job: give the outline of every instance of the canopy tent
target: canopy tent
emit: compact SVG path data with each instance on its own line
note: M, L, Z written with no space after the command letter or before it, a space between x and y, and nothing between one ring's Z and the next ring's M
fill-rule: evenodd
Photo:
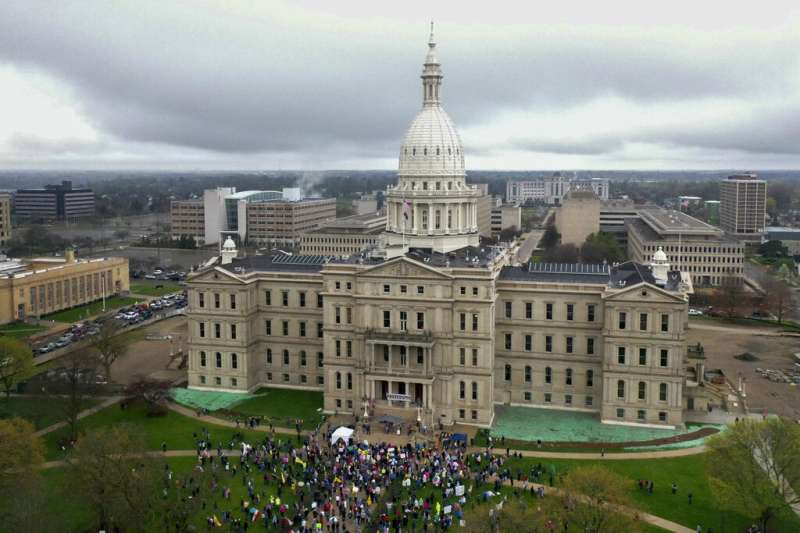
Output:
M335 444L337 441L342 440L346 442L344 443L349 443L355 430L347 427L343 426L338 428L332 433L331 438L331 444Z
M463 433L455 433L450 436L451 440L455 442L459 442L458 441L466 443L467 441L467 434Z

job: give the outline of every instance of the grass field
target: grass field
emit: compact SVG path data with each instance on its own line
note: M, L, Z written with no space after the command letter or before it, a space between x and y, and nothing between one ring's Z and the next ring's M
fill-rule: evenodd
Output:
M13 396L7 399L3 395L0 399L0 419L19 417L23 418L33 423L37 430L55 424L63 419L63 412L55 404L61 400L58 398L48 398L24 396ZM84 403L84 408L88 409L97 404L99 400L87 399Z
M46 315L43 318L60 322L71 323L86 319L103 312L103 304L102 299L94 302L80 306ZM113 296L105 300L106 311L114 310L137 303L137 299L126 297Z
M181 291L183 287L176 283L164 282L149 283L143 282L131 284L130 291L133 294L157 297Z
M706 474L706 465L704 455L694 455L685 457L641 460L599 461L569 460L546 460L531 458L511 459L506 463L514 474L518 471L527 472L535 465L543 464L547 473L554 467L554 483L558 486L560 478L572 469L582 465L599 464L629 480L631 497L639 508L648 513L656 515L692 528L700 524L705 532L708 528L721 532L742 531L752 523L741 514L719 509L717 503L713 498ZM800 531L800 519L795 515L777 517L772 524L772 531ZM638 489L638 479L652 480L654 484L654 491L652 495ZM671 484L677 483L678 491L676 495L671 495ZM693 494L693 504L688 503L688 492ZM543 482L549 483L549 475L545 475Z
M169 410L162 416L150 417L142 403L129 403L124 411L117 403L79 421L79 431L122 423L130 423L136 425L143 432L148 450L160 450L162 442L166 442L168 450L194 450L196 440L193 434L201 434L204 428L210 431L212 440L226 448L235 433L241 432L246 440L253 442L260 441L266 435L266 431L256 431L242 430L216 425L184 416ZM47 460L62 459L65 453L59 447L59 443L69 435L66 427L45 435L46 456ZM283 438L297 438L292 435L284 435Z
M38 325L27 324L23 322L17 322L15 323L7 324L0 326L0 336L5 336L17 339L23 339L47 329L46 327Z
M273 388L261 388L256 393L258 397L245 400L232 406L228 410L245 415L260 415L272 419L274 424L280 426L286 426L288 419L300 419L304 421L304 429L313 429L322 421L322 414L317 410L323 407L323 395L321 391L307 391ZM289 427L294 427L292 423Z

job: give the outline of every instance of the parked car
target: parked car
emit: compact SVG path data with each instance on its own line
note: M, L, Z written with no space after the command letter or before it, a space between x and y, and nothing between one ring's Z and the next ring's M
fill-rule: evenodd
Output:
M701 316L704 314L701 310L697 309L690 308L688 312L688 315L691 316Z

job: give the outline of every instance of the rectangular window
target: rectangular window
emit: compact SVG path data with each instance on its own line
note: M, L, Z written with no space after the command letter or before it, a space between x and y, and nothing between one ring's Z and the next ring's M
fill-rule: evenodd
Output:
M271 321L272 320L269 319L265 320L265 334L269 336L273 334L272 333Z
M321 386L324 385L324 377L322 376L317 376L317 384Z
M222 355L220 352L216 352L215 355L215 364L216 368L222 368Z
M283 319L282 324L282 333L285 337L289 335L289 321Z
M341 321L341 307L337 306L334 308L335 316L335 323L340 325Z
M512 372L511 365L506 364L504 368L504 377L505 381L509 381L510 382L512 378L511 376Z
M532 343L533 345L532 335L527 334L529 335L525 335L525 350L528 351L532 351Z
M531 392L524 392L524 400L526 401L530 401L532 400L532 396Z
M625 353L625 347L618 347L618 364L620 364L624 365L625 363L625 358L626 354Z
M324 357L323 352L317 352L317 366L318 368L322 368L324 365Z
M645 420L646 418L646 414L645 410L637 410L637 419L640 420Z
M478 349L474 348L472 350L472 366L478 366L479 358L479 353Z
M341 286L341 282L339 281L335 281L335 288L336 290L340 290Z
M267 379L268 381L272 381L273 380L273 376L272 372L267 372Z
M643 365L641 366L647 365L647 348L640 348L639 351L639 365Z
M532 370L531 366L525 366L524 375L525 382L530 383L532 382Z
M351 340L347 340L346 343L346 356L348 357L352 357L352 342Z
M459 363L461 366L465 366L466 362L466 349L462 347L459 351Z
M472 290L472 295L474 296L478 296L479 291L478 287L473 287Z
M222 382L221 377L215 377L215 384L219 386Z
M472 400L478 400L478 383L476 382L472 382Z
M616 414L617 418L624 418L624 409L620 408L619 408L617 409L616 410Z
M235 294L231 294L230 297L230 309L235 310L236 308L236 296Z
M565 404L568 405L572 405L572 395L568 394L566 394L565 397Z
M299 336L301 337L305 337L306 335L306 322L303 321L299 323Z
M284 382L288 382L290 381L290 377L289 374L284 373L282 376L282 378Z
M289 365L289 351L287 350L283 350L283 364L285 365Z
M595 305L593 304L588 304L587 307L587 321L592 322L596 321L595 320Z
M546 319L548 320L552 320L553 318L553 304L551 303L547 303L546 306Z
M287 306L289 305L289 292L287 291L282 291L282 306L286 307Z
M231 324L230 327L230 338L234 340L237 338L237 328L235 324Z
M204 293L200 292L198 294L198 305L200 308L204 308L205 306L205 297Z
M570 336L569 336L567 337L566 338L566 353L573 353L573 342L574 338Z
M621 399L625 399L625 382L622 380L618 380L617 385L617 397Z
M318 294L317 297L317 306L318 308L322 308L323 306L323 296L320 294Z
M271 306L272 304L271 294L271 290L266 290L264 291L265 297L265 305Z
M546 334L545 339L545 351L548 352L552 352L552 336Z
M215 338L221 338L221 324L215 322L214 327Z
M199 337L203 338L204 336L205 338L205 323L201 323L203 322L199 323L198 322L199 330Z
M400 290L401 294L407 294L407 285L400 285Z
M465 417L465 409L459 409L459 418L464 419Z
M471 410L471 419L473 420L477 420L478 417L477 412L476 410Z
M238 367L238 357L236 353L232 353L231 356L231 368L233 369L237 369Z
M271 365L272 363L272 350L268 348L266 352L266 360L267 364Z
M506 332L505 337L505 349L507 350L511 350L512 348L512 334Z
M340 340L336 340L335 343L335 351L336 357L340 357L341 355L341 342Z
M424 294L424 286L417 286L417 294Z
M594 352L594 347L595 339L591 337L587 337L587 353L588 355L592 355L596 352Z
M405 311L401 311L399 312L400 322L400 329L403 331L407 331L408 327L407 320L407 312Z
M387 310L383 310L383 327L386 328L390 328L391 326L391 312Z
M388 284L384 284L383 287L383 293L387 294L390 293L390 285Z
M305 367L307 364L307 356L305 351L301 351L300 354L300 366Z
M460 295L465 296L466 294L466 287L462 286L460 288Z
M550 367L546 367L545 370L545 383L547 384L551 384L552 382L552 368Z
M479 327L479 315L475 312L472 316L472 331L478 331Z
M201 351L200 354L200 365L201 367L205 367L207 363L206 353L205 351Z
M667 413L665 412L659 412L658 417L660 422L666 422L667 420Z
M300 292L299 295L299 306L301 307L305 307L306 305L306 293L304 292Z
M668 365L668 350L666 349L661 349L660 352L660 366L663 367L667 367Z
M574 320L574 305L572 304L567 304L566 308L567 314L567 320L570 321Z
M425 328L425 314L422 312L417 312L417 329L421 330Z
M347 290L351 290L352 288L352 283L348 281L346 284L346 288Z
M640 313L640 317L639 326L640 331L647 331L648 327L648 315L645 313Z
M464 313L460 313L460 330L465 332L466 328L466 314Z
M305 375L301 375L300 377L301 383L306 383L307 381L307 376Z
M220 294L218 293L214 293L214 307L216 308L220 308L221 303L220 302Z
M199 379L201 384L205 384L206 382L206 377L204 376L199 376Z
M423 365L424 363L424 352L422 347L417 347L417 364L419 365Z
M508 318L512 318L512 302L505 302L505 317Z
M552 394L550 393L545 393L544 396L544 402L547 403L552 403Z
M526 302L525 307L525 315L526 319L532 319L533 317L533 303L531 302Z
M661 331L664 332L668 332L669 330L669 315L667 314L661 314Z
M627 317L625 312L619 312L618 319L618 328L621 329L626 329L627 321Z
M317 337L319 338L323 338L324 334L324 328L323 330L324 324L320 322L321 323L317 323Z
M593 385L593 380L594 374L593 370L589 369L586 374L586 386L588 387L592 387Z
M593 405L593 397L591 396L586 396L585 399L585 406L589 407Z

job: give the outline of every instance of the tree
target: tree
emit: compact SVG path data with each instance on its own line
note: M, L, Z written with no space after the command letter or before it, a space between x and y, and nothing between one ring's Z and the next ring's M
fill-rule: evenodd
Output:
M505 500L494 505L480 505L466 511L464 516L465 524L463 530L467 533L500 533L508 531L547 531L561 529L556 527L560 522L556 499L546 498L542 500L536 500L534 504L530 504L520 499Z
M546 251L544 255L544 261L550 263L574 263L578 262L579 256L578 248L572 244L561 244Z
M0 382L4 388L7 400L9 399L12 388L22 379L30 375L33 368L33 358L31 350L26 346L20 342L10 338L4 337L0 337Z
M626 480L602 466L595 465L576 468L570 472L564 480L563 491L564 495L563 520L577 524L580 531L587 533L601 533L623 531L635 531L637 526L635 517L619 510L624 507L630 507L631 503L627 495Z
M46 503L38 469L44 458L44 447L40 437L35 436L35 427L28 421L18 417L6 420L0 420L0 523L5 530L10 531L43 532L52 527L42 509Z
M782 242L778 240L770 240L760 245L758 251L761 256L772 258L788 257L788 248L782 244Z
M499 240L503 242L511 242L521 234L521 232L516 226L512 226L507 228L502 229L499 234Z
M764 296L762 300L762 305L765 311L775 314L780 325L785 314L790 308L792 301L789 288L783 281L770 276L766 278L762 284L764 291Z
M712 306L720 311L725 316L730 319L740 316L747 304L747 300L744 289L741 283L734 279L728 278L723 278L723 283L714 293L712 300Z
M154 513L157 508L164 469L162 461L155 457L144 457L146 448L142 431L128 424L121 424L116 426L99 428L88 433L79 441L67 459L67 478L72 494L79 494L86 507L94 512L98 529L112 530L116 528L126 531L146 531L154 518Z
M86 408L86 399L96 393L98 389L95 370L98 361L92 356L91 351L79 349L66 354L58 360L64 365L56 370L48 372L45 376L42 385L42 393L59 396L59 401L55 403L62 412L63 417L69 429L69 441L76 442L78 435L78 416Z
M599 232L588 235L580 250L581 261L585 263L615 263L624 260L624 255L614 235L606 232Z
M762 421L744 419L711 438L707 443L708 474L713 493L720 506L743 514L760 522L762 532L766 532L770 520L781 512L792 512L791 506L800 504L800 495L791 488L800 486L800 425L778 418L770 418Z
M542 249L547 250L553 248L559 244L561 236L555 227L554 223L550 222L547 226L541 238L540 237L539 245Z
M98 361L103 367L106 379L111 382L111 367L115 361L126 354L128 347L128 342L124 336L120 334L121 328L118 322L109 319L104 322L100 328L92 343L92 349L96 355Z

